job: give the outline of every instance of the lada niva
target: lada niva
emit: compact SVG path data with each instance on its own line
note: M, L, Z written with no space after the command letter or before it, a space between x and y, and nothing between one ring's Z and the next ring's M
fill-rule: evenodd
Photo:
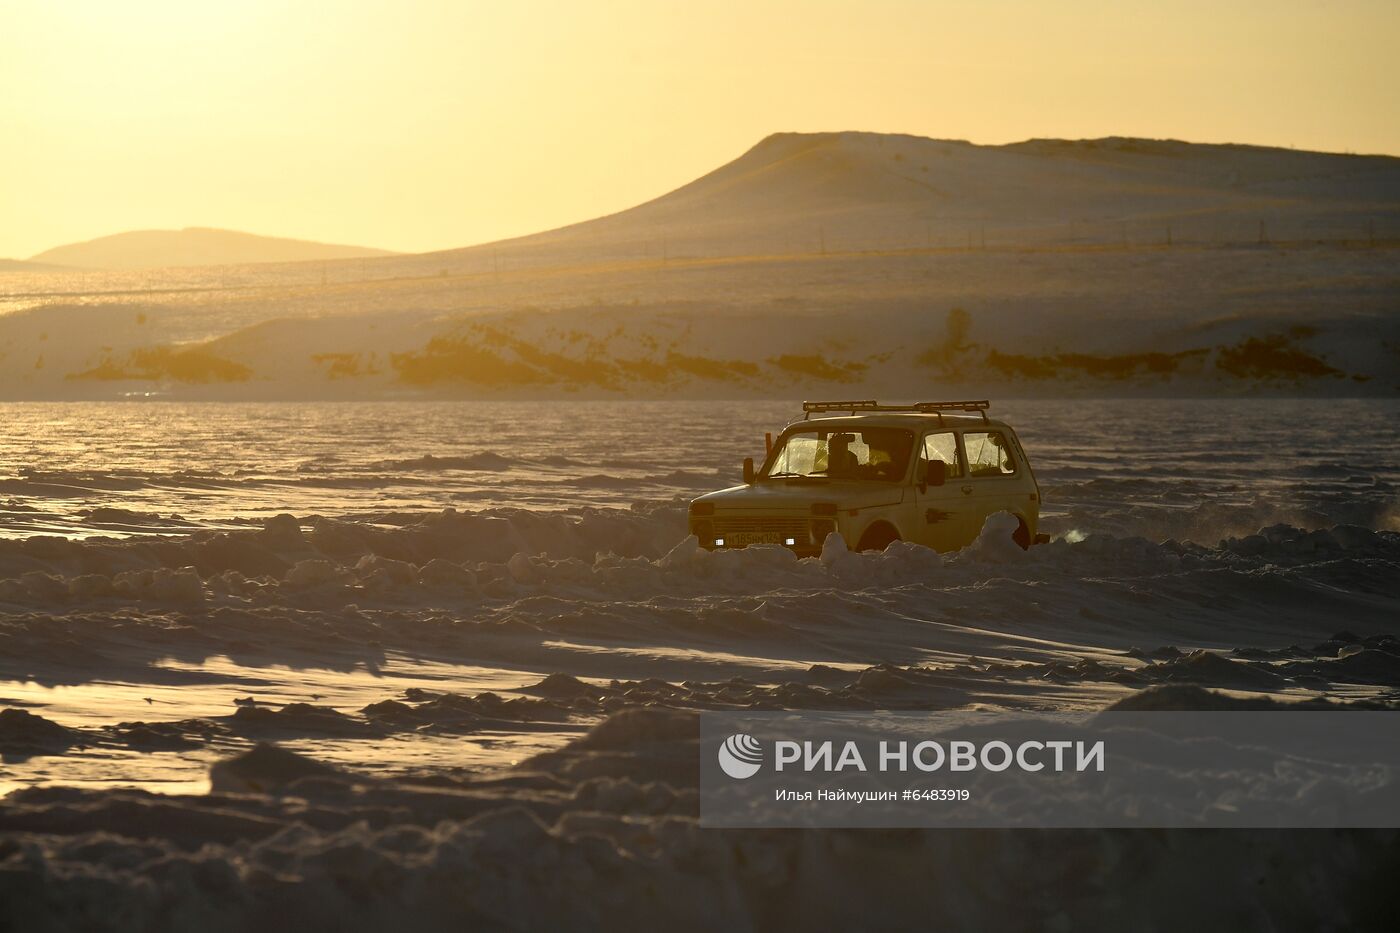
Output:
M976 540L988 516L1005 511L1018 521L1012 538L1024 548L1045 538L1037 530L1041 501L1040 487L1013 428L988 416L988 400L885 405L872 401L804 402L804 415L767 443L767 454L757 470L751 458L744 461L744 484L697 497L689 507L689 526L703 547L713 550L769 543L785 546L804 556L819 554L828 535L838 532L854 550L880 550L899 539L946 551L956 550Z

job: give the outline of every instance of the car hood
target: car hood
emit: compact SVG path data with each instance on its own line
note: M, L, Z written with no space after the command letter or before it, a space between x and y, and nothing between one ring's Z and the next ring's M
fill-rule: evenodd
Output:
M694 501L714 504L716 510L788 510L808 512L813 502L834 502L840 510L859 509L901 503L905 491L903 485L872 482L803 482L765 481L732 487L707 494Z

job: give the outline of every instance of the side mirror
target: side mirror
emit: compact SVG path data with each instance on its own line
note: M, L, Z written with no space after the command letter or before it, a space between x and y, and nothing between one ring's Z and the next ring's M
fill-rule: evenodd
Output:
M947 464L940 460L921 462L920 488L922 492L928 486L940 487L945 484L947 476Z
M750 457L743 460L743 480L745 484L753 484L755 476L754 459Z

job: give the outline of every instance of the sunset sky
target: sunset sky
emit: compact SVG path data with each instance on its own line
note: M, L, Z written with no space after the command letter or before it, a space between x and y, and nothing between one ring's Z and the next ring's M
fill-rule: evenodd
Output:
M454 247L530 232L622 209L671 189L736 156L771 131L865 129L998 143L1033 137L1147 136L1398 154L1400 133L1393 96L1400 83L1400 4L1390 0L1228 2L879 0L672 3L662 0L567 2L204 0L3 0L0 4L0 257L24 258L52 246L131 229L207 226L413 251Z

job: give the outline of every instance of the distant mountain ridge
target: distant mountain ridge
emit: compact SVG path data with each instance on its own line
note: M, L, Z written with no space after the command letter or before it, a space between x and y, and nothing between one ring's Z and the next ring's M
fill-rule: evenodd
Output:
M739 214L840 216L877 207L934 221L963 218L1009 227L1239 209L1310 205L1316 208L1367 202L1400 203L1400 158L1320 153L1268 147L1115 137L1087 140L1038 139L992 146L903 135L846 132L809 134L773 133L735 160L670 193L615 217L704 207L732 218Z
M45 263L12 259L0 258L0 272L38 272L61 271L61 267Z
M30 262L55 264L82 268L131 269L362 258L396 255L389 251L364 247L265 236L216 228L188 227L180 230L152 230L130 231L53 248L31 257Z
M1395 272L1400 249L1400 159L1145 139L1035 140L1002 146L871 133L777 134L685 186L628 210L537 234L456 250L326 262L261 262L240 267L0 277L0 398L112 398L145 393L174 398L833 398L1141 396L1400 396L1400 319Z
M387 257L401 275L549 266L673 256L706 257L931 248L1101 246L1369 240L1392 238L1400 227L1400 157L1316 152L1245 144L1217 144L1125 137L1076 140L1041 138L997 146L900 134L846 131L771 134L731 161L661 196L615 213L524 236L465 247L413 254L204 228L134 231L49 249L29 261L83 268L122 269Z
M720 256L935 247L1093 245L1173 241L1213 244L1261 239L1284 241L1359 239L1392 234L1400 219L1400 157L1338 154L1239 144L1214 144L1121 137L1084 140L1036 139L1001 145L855 131L772 134L728 163L662 196L613 214L520 238L421 256L451 261L485 249L532 264L644 255Z

